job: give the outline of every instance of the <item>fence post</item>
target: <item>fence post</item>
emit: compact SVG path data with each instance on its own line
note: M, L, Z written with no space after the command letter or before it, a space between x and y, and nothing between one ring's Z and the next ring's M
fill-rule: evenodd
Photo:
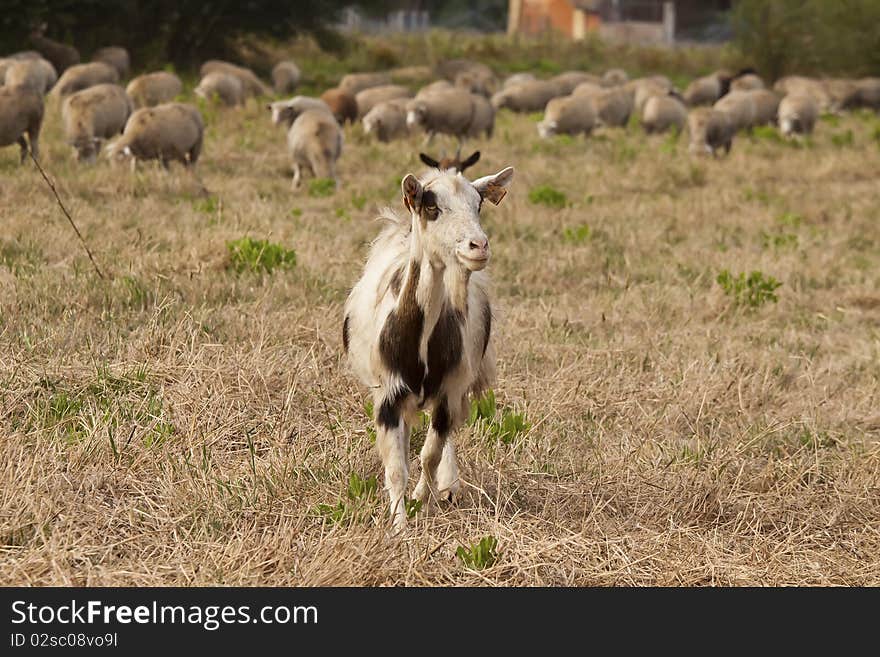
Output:
M664 39L667 44L673 44L675 40L676 17L675 12L675 3L671 1L667 1L663 3L663 27Z

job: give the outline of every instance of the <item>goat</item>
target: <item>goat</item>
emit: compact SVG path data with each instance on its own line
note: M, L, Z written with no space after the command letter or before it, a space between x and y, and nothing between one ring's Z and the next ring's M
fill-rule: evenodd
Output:
M345 303L342 337L349 364L357 377L372 390L377 431L376 443L384 465L393 531L400 531L406 524L405 493L407 489L410 428L424 408L431 413L431 424L420 455L422 472L413 496L427 505L433 500L454 497L460 486L454 446L450 436L463 423L469 409L469 394L480 394L494 379L495 357L491 337L492 315L485 268L489 259L489 242L480 224L480 212L484 199L497 205L505 196L515 170L511 167L472 182L452 170L431 170L420 179L409 173L402 181L403 202L410 216L401 218L388 209L383 218L389 222L373 243L362 275Z
M451 169L459 173L463 173L468 168L474 165L479 160L481 155L480 151L476 151L464 160L461 160L460 147L453 158L443 156L439 161L423 153L419 154L420 160L428 167L444 170Z

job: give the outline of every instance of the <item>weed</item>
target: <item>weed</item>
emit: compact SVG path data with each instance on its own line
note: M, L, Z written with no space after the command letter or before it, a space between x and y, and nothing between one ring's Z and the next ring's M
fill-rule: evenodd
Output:
M778 298L775 291L783 284L771 276L765 276L761 271L753 271L748 276L744 273L735 276L725 269L718 275L716 280L727 296L731 297L736 305L745 306L756 308L768 302L777 302Z
M271 273L275 268L290 269L296 265L296 254L294 250L287 249L281 245L262 240L256 240L249 237L245 237L237 240L230 241L226 244L230 260L229 266L239 273L246 271Z
M591 231L589 225L585 224L582 224L576 227L567 227L563 229L563 241L573 244L582 244L589 240L591 236Z
M472 400L469 421L470 426L485 426L487 434L491 441L511 445L518 436L527 432L531 426L527 421L524 414L505 410L499 413L496 402L494 391L490 390L481 398Z
M839 133L835 133L831 135L831 141L833 145L840 148L853 146L854 142L854 135L852 129L847 129L846 131Z
M568 202L566 195L562 192L549 185L541 185L530 190L528 197L529 201L534 204L538 204L560 209L566 206Z
M331 196L335 192L336 186L335 180L328 178L315 178L310 180L308 186L308 194L312 197L318 198Z
M477 543L471 544L471 547L459 546L456 551L456 555L461 562L468 568L479 570L490 567L496 563L498 557L497 548L498 542L496 538L492 536L486 536Z
M372 516L372 508L378 497L378 479L373 475L364 479L355 472L350 472L347 492L347 500L340 500L335 505L325 504L318 504L314 509L314 514L333 524L350 524L367 522Z

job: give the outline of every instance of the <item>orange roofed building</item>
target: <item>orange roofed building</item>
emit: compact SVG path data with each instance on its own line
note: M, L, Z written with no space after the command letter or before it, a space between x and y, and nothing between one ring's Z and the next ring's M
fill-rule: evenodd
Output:
M599 10L601 5L601 0L509 0L508 34L520 34L537 35L552 31L563 34L571 39L578 40L584 39L590 30L597 30L601 22Z

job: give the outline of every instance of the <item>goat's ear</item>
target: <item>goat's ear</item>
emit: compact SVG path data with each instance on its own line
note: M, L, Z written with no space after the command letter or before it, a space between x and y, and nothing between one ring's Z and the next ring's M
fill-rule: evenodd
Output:
M407 174L403 179L401 184L403 195L404 204L412 213L420 206L423 188L421 184L413 174Z
M419 157L422 162L429 167L435 168L439 168L439 162L431 157L424 153L419 153Z
M472 183L483 199L487 199L494 204L498 205L507 193L507 188L513 179L514 171L514 167L508 167L493 175L483 177L476 180Z
M464 161L460 163L459 172L464 172L468 168L474 165L479 160L481 155L480 151L476 151Z

